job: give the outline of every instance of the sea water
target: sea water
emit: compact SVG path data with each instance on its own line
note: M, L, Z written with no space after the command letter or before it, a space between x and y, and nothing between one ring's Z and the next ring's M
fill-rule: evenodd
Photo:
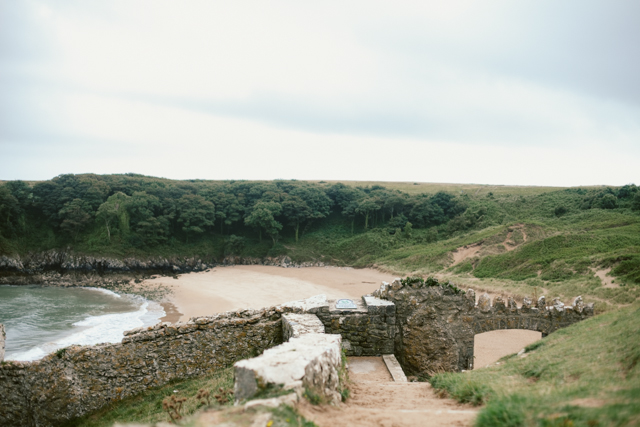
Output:
M165 313L159 304L134 295L120 295L105 289L95 288L73 288L2 285L0 289L0 323L4 323L7 335L5 360L33 361L59 349L72 345L93 345L101 343L116 343L122 340L123 332L138 327L155 325Z

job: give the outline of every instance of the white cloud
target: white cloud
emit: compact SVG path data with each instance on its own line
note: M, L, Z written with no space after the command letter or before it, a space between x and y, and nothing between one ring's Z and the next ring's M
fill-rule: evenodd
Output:
M550 27L548 34L540 23L543 10L557 12L551 22L560 22L562 9L550 3L474 2L470 1L378 3L365 2L308 4L296 2L125 1L95 2L30 0L25 6L33 15L27 24L8 27L16 46L40 46L27 61L4 53L0 58L0 88L6 94L0 105L3 117L0 133L3 178L41 179L68 172L134 172L178 178L272 178L434 181L548 185L623 184L634 180L632 166L640 160L640 105L615 96L602 97L600 91L589 92L527 70L530 63L549 71L548 59L563 57L572 45L568 33ZM571 35L593 32L590 5L577 13ZM572 63L558 60L558 68Z

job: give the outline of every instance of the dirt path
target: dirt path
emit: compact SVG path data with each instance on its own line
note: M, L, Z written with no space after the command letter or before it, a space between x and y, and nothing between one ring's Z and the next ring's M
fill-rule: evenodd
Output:
M381 357L349 357L349 373L351 381L351 398L338 407L319 407L306 404L301 406L300 411L308 419L314 421L319 427L363 427L380 426L384 427L451 426L471 426L477 412L475 408L457 403L450 399L441 399L436 397L429 383L405 383L393 382L389 373Z
M620 285L613 283L614 278L609 275L612 269L613 268L600 269L590 268L594 273L601 281L604 288L616 288Z
M518 224L511 227L507 234L504 241L500 243L504 248L508 252L515 249L528 241L528 237L526 233L524 224ZM453 262L450 267L460 264L466 260L474 258L479 254L481 250L486 248L492 245L485 245L484 241L463 246L456 249L452 252ZM517 230L522 236L522 242L517 242L514 238L514 234Z

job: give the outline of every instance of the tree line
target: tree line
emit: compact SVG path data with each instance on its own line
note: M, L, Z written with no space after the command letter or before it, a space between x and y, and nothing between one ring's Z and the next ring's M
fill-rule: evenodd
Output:
M238 235L270 240L274 246L282 236L297 241L309 227L330 218L341 223L351 234L385 226L391 232L408 227L423 228L440 225L464 213L468 205L460 197L445 193L411 195L381 186L355 187L342 184L314 183L299 181L209 181L199 180L177 181L132 174L117 175L67 174L32 185L23 181L9 181L0 186L0 238L9 239L44 233L53 236L57 245L81 241L91 236L100 239L105 246L116 242L141 248L160 246L174 239L189 244L214 235L225 236Z

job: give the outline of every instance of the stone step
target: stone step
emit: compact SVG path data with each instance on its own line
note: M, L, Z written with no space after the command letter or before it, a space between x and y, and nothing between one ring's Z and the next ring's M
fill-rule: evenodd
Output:
M401 366L396 358L394 354L388 354L382 356L384 362L392 377L395 382L408 382L407 378Z

